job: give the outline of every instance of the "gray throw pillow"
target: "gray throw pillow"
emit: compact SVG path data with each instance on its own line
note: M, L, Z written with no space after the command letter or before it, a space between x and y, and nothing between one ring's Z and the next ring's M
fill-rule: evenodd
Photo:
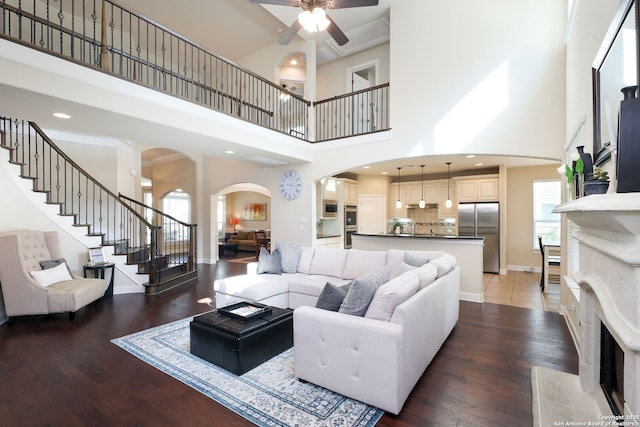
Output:
M286 244L277 244L276 249L280 254L281 260L281 268L283 273L296 273L298 264L301 256L301 247L297 244L288 243Z
M67 263L66 262L65 258L59 258L61 259L49 260L44 260L39 262L39 264L43 270L49 269L57 266L62 263L65 263L70 276L73 277L73 275Z
M274 250L274 253L269 253L263 246L260 250L257 271L258 274L270 273L273 274L281 274L281 263L280 254L278 250Z
M333 311L337 312L347 293L350 286L350 284L345 285L340 287L333 284L327 281L318 299L315 307L326 310Z
M409 254L405 252L404 255L404 259L403 261L407 264L411 266L418 267L420 267L429 262L429 259L416 257Z
M339 312L342 313L360 316L364 316L379 286L385 283L389 280L391 268L386 265L382 270L357 278L352 282L348 292L339 309Z

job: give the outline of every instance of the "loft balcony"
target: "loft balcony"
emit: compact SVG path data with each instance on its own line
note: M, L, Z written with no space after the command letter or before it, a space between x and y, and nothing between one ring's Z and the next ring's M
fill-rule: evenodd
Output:
M108 74L188 101L238 119L311 143L326 141L389 130L389 83L323 100L308 101L248 70L242 68L230 61L206 50L163 26L107 0L42 1L26 2L15 0L1 0L2 21L0 28L0 37L5 39Z

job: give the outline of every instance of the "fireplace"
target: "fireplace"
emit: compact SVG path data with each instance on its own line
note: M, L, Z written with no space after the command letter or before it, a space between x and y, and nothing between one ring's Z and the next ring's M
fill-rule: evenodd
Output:
M623 414L624 406L624 352L615 339L604 324L601 324L600 355L600 384L611 409L614 415L619 416Z
M563 286L573 283L579 288L579 300L577 305L578 329L575 338L580 360L577 376L541 367L532 368L532 381L534 425L551 425L559 421L591 421L595 423L620 419L633 420L633 425L640 425L640 196L636 193L593 195L575 200L555 208L555 212L563 213L572 224L571 238L577 242L577 255L563 280Z

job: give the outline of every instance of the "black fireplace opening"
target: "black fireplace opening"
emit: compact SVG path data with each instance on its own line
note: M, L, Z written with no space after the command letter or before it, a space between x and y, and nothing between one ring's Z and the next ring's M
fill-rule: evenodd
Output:
M600 383L606 398L612 410L613 414L618 416L623 415L624 405L624 352L605 325L601 323Z

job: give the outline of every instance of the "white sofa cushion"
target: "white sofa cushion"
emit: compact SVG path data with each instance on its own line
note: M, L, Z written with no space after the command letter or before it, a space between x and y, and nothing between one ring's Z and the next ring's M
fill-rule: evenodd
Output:
M353 281L345 298L340 307L339 312L359 316L364 316L378 288L389 280L390 272L390 267L384 267L382 270L372 273L366 275L358 278Z
M311 265L315 251L315 247L301 247L301 253L297 268L297 273L310 274Z
M419 282L418 290L422 289L436 280L438 272L436 265L432 264L433 263L428 263L419 268L414 270L418 276Z
M453 268L448 260L444 257L434 259L429 263L437 267L437 278L439 278L443 276L449 272Z
M385 283L378 288L368 308L364 317L374 319L385 321L389 321L397 305L405 301L415 293L419 286L419 281L418 274L414 271L409 271Z
M351 282L351 281L330 276L320 275L305 275L297 272L296 274L288 276L289 293L295 293L315 296L318 297L328 281L337 286L342 286Z
M313 274L331 276L341 278L348 253L348 250L344 249L339 249L320 247L316 247L311 264L310 270L310 274Z
M224 279L219 279L214 282L214 291L224 294L236 296L244 300L259 301L274 295L288 292L288 275L266 274L261 274L257 275L247 275L235 276Z
M386 266L386 251L368 251L355 249L351 249L348 253L343 271L341 277L345 279L355 279L374 271L380 270Z

